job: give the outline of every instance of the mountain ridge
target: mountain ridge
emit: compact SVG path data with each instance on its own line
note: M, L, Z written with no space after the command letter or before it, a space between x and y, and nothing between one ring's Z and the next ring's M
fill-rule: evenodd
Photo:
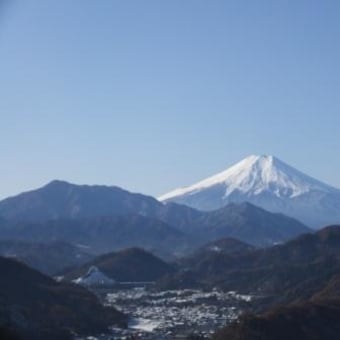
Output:
M77 185L62 181L53 181L44 187L0 201L0 214L7 219L0 219L0 239L13 239L31 242L35 241L48 242L59 240L77 245L82 244L90 246L89 251L95 253L102 253L133 246L144 247L149 250L154 251L163 258L168 258L182 254L194 246L223 237L234 237L257 246L265 246L278 242L282 242L295 236L299 233L308 231L304 225L293 219L264 211L247 203L234 204L213 212L203 212L184 205L173 203L164 204L151 197L132 193L117 187ZM250 215L254 216L254 221L249 221Z
M110 214L138 213L142 215L151 214L162 204L150 196L144 195L137 193L132 193L117 186L95 185L78 185L60 180L53 180L40 188L21 193L17 195L6 198L0 201L0 215L2 218L28 221L38 221L54 219L67 218L92 217L94 214L103 216Z

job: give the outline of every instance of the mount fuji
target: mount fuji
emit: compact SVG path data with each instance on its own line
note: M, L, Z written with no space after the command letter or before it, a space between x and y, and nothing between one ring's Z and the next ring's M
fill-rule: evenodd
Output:
M174 202L207 211L218 209L230 203L249 202L272 212L279 212L298 219L311 227L318 228L328 224L340 223L340 190L315 179L301 172L275 157L267 155L251 155L224 171L190 186L174 190L158 198L161 202Z

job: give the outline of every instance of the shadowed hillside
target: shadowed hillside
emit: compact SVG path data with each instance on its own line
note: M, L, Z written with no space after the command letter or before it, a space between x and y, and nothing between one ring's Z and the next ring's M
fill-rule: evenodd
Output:
M72 280L85 275L92 266L96 267L107 276L119 282L146 282L155 281L165 275L174 272L174 268L170 265L150 253L138 248L129 248L131 249L126 249L119 252L106 254L98 257L76 269L68 273L64 278L68 280Z
M158 283L161 288L189 287L194 286L213 287L217 286L226 290L235 290L241 292L270 297L270 303L285 303L294 301L298 299L310 297L335 275L340 272L340 226L331 226L324 229L314 234L306 234L284 244L269 248L252 251L245 254L237 255L212 252L203 257L199 256L195 259L191 259L190 266L184 268L175 274L164 278Z
M104 330L111 325L125 325L126 319L124 315L114 309L103 307L96 297L84 288L72 284L58 283L52 279L25 265L13 260L0 257L0 269L1 273L0 288L0 325L13 329L25 339L68 339L70 332L93 334Z
M296 340L338 340L340 332L340 294L340 279L337 277L329 282L323 289L308 300L282 307L278 307L260 315L245 315L237 322L217 332L214 338L216 340L285 340L289 339Z

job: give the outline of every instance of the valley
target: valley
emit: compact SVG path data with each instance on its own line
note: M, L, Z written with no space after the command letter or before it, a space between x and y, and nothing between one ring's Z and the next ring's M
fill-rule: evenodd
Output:
M241 312L249 308L252 302L252 297L247 295L240 295L235 292L224 292L217 290L206 291L193 289L162 291L155 291L141 287L126 289L97 289L96 291L102 298L103 303L107 306L112 306L125 314L129 315L128 329L120 329L116 328L112 329L110 333L106 335L99 336L98 339L125 339L130 336L134 336L137 339L157 339L161 340L165 339L186 338L190 336L199 336L203 338L210 338L217 328L219 328L235 320Z

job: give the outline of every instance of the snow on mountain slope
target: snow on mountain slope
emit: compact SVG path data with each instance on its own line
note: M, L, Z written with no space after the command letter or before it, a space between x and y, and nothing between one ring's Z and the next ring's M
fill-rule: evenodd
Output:
M91 266L85 276L77 278L74 282L81 285L88 286L101 286L99 285L106 286L110 286L116 283L115 280L111 279L108 277L95 266Z
M161 201L166 201L178 196L195 193L209 188L213 186L223 184L225 187L225 195L226 197L236 191L246 194L252 194L256 195L267 190L271 190L276 196L281 197L287 196L292 197L298 196L312 190L319 190L327 192L331 192L335 189L312 178L304 174L276 158L272 156L259 156L253 155L248 157L224 171L188 187L180 188L173 191L158 198Z
M264 155L260 156L252 155L224 171L188 187L180 188L158 198L161 202L175 202L193 207L202 210L212 210L220 208L229 203L234 202L238 203L248 201L270 211L283 213L302 220L303 222L315 227L320 227L327 223L340 223L340 190L332 187L304 174L273 156Z

